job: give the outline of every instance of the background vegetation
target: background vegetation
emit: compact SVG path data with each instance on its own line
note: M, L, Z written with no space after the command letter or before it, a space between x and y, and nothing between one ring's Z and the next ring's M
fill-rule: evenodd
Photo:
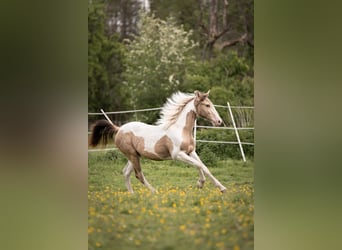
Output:
M225 105L228 100L232 105L253 105L254 94L254 68L253 1L245 0L220 1L216 0L163 1L155 0L146 1L130 0L125 1L115 0L91 0L88 5L88 45L89 49L88 60L88 78L89 112L98 112L100 108L107 110L128 110L137 108L160 107L174 91L192 92L197 89L203 91L211 90L213 103ZM138 117L141 121L154 122L158 119L158 112L152 112ZM119 124L133 119L133 114L122 117L116 116L111 117Z

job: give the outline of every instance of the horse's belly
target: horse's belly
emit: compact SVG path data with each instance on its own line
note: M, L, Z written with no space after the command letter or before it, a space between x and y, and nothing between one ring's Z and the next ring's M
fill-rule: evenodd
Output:
M160 160L171 159L172 145L172 143L170 139L165 134L164 136L156 138L146 138L142 141L142 137L136 138L139 142L138 151L140 155L153 160Z

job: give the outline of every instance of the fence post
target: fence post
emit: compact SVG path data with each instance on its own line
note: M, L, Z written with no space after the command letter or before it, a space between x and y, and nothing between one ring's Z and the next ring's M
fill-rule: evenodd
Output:
M246 160L242 145L240 139L237 128L236 127L235 121L233 116L229 102L227 102L228 108L232 121L233 125L236 135L239 145L240 149L243 159L244 162L246 162Z

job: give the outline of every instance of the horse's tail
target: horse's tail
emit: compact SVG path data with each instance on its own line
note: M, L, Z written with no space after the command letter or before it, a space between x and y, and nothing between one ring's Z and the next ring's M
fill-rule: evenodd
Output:
M113 138L114 133L117 133L119 129L119 127L111 123L106 120L99 120L93 125L92 130L91 136L89 144L94 147L98 145L101 141L105 146L108 142L108 138L109 139Z

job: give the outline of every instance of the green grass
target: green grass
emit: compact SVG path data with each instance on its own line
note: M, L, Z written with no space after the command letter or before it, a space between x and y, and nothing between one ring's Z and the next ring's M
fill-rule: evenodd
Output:
M122 170L126 162L119 152L110 152L93 152L89 154L88 228L89 249L163 249L167 250L186 249L253 249L254 222L253 218L254 208L253 197L254 193L253 182L254 163L250 161L246 163L231 160L221 161L215 166L207 165L211 171L220 182L227 187L227 192L223 194L207 179L203 189L197 189L196 184L198 177L198 172L194 167L174 161L166 161L158 162L146 160L141 161L145 177L158 192L154 195L136 179L133 172L131 180L135 194L129 194L126 190Z

